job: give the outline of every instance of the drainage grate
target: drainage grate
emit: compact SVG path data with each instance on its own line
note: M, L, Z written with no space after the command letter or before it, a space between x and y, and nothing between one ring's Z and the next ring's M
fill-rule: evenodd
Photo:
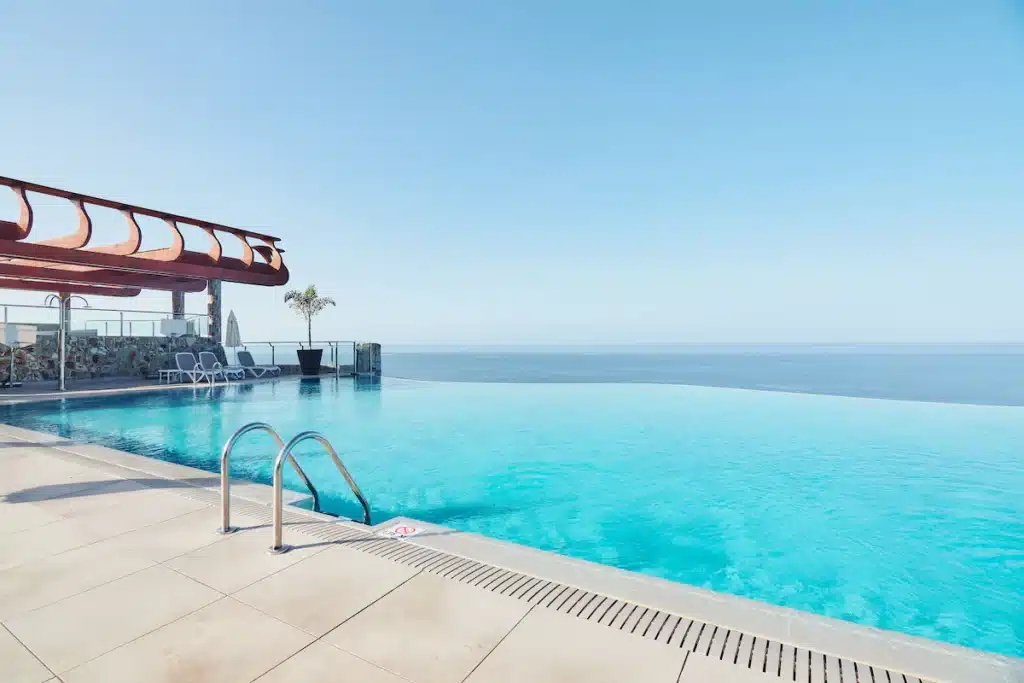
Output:
M593 592L418 545L408 540L378 538L369 531L330 521L323 521L294 510L285 510L283 521L322 541L334 542L453 580L550 609L700 655L717 659L796 683L929 683L922 679L766 639ZM236 498L232 502L232 510L270 525L272 519L271 507ZM134 479L163 479L131 469L76 455L78 463L84 458L95 468L123 478L127 470ZM166 489L203 503L219 505L219 491L197 487Z

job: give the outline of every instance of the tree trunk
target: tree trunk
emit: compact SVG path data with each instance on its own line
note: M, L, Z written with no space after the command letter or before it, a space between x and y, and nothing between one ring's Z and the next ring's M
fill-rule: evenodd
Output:
M307 336L309 344L309 348L312 348L311 325L311 317L307 317Z

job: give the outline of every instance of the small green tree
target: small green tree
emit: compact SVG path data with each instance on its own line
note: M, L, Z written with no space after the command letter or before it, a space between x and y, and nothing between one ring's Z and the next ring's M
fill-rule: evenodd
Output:
M319 296L315 285L310 285L304 290L291 290L285 293L284 300L292 309L303 317L307 323L308 341L311 349L312 345L311 322L312 318L328 306L336 306L335 302L332 298Z

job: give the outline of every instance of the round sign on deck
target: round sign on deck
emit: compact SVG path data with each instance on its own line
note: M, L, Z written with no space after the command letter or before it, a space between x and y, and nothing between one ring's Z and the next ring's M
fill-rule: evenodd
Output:
M392 538L406 538L417 535L423 532L423 528L408 524L401 523L380 531L379 535Z

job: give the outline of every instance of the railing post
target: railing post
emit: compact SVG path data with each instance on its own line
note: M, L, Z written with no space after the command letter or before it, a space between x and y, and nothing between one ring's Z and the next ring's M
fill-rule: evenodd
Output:
M274 343L269 343L269 344L271 348L271 365L276 365L275 358L275 348L273 344Z
M124 312L120 310L119 314L120 322L120 331L119 336L124 338Z

